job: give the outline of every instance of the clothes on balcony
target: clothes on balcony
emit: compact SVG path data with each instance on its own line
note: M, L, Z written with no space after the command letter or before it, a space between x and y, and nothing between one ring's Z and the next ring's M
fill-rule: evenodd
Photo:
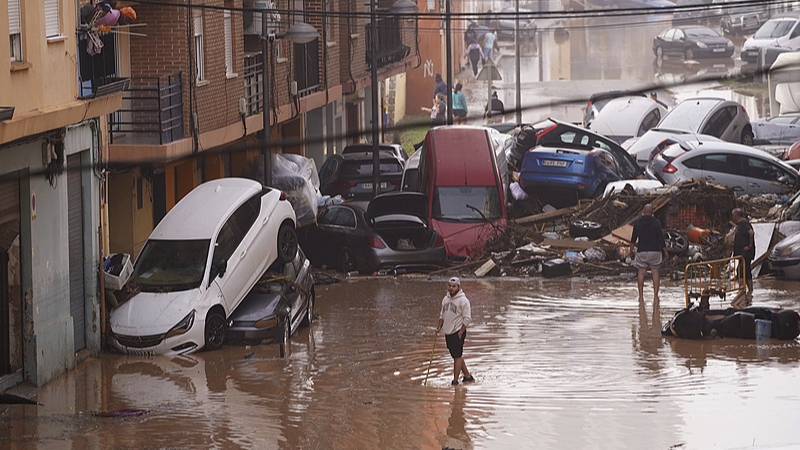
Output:
M96 9L101 12L101 16L95 21L95 26L114 26L118 23L120 16L120 11L113 9L109 3L104 1L97 2Z

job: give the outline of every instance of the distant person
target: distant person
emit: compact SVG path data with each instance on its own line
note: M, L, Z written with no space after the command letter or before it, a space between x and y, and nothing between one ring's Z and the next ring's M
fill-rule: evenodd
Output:
M659 302L660 272L660 265L662 261L662 252L665 259L669 256L664 239L661 223L653 216L654 208L649 203L644 206L642 214L634 223L631 241L636 247L636 252L634 263L638 270L638 285L639 301L644 302L643 290L647 268L651 270L654 292L654 302Z
M650 99L654 101L665 108L669 108L668 107L665 103L658 99L657 93L655 91L650 93Z
M461 288L460 279L452 276L447 283L447 293L442 300L442 305L436 330L437 335L440 331L444 331L447 347L454 361L454 372L451 384L455 386L459 384L458 377L463 374L462 382L475 382L474 377L470 374L463 357L463 349L468 327L471 321L471 309L469 301Z
M465 54L469 59L473 72L475 78L477 78L478 72L478 64L484 56L480 45L475 41L471 41L468 46L466 50Z
M746 283L748 300L752 299L753 293L753 284L751 266L752 261L755 256L754 230L748 219L744 217L743 211L739 208L734 208L731 213L733 222L736 224L736 228L734 240L733 256L743 256L744 264L739 266L739 276L743 276Z
M436 73L434 77L435 81L435 86L434 86L432 98L436 99L436 95L440 93L446 97L448 88L447 84L443 80L441 74Z
M476 41L478 37L475 29L475 25L474 23L470 23L467 29L464 34L464 41L465 45L469 45L471 42Z
M492 28L483 36L482 48L483 54L486 59L493 60L493 50L495 45L496 37L496 32L494 28Z
M452 95L452 106L456 124L466 125L467 123L468 108L465 94L461 91L463 87L461 83L457 83L454 91Z
M503 119L503 115L505 114L504 105L502 101L498 99L497 91L494 91L491 96L491 110L489 110L488 105L485 107L485 111L483 117L487 119L487 124L492 124L501 123Z
M491 21L492 23L492 14L493 14L491 9L490 9L484 14L483 19L483 25L490 28L492 26Z
M437 93L433 100L432 108L421 107L421 110L425 111L430 113L430 117L431 121L430 126L433 127L442 125L446 125L447 121L446 116L447 106L444 100L444 95Z

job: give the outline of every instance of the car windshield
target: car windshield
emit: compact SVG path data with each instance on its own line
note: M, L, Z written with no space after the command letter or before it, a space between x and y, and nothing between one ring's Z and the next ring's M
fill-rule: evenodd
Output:
M199 287L204 276L210 243L208 239L198 240L148 240L136 261L131 280L139 286L143 292L166 292L187 290Z
M789 33L796 21L794 20L769 20L754 34L754 39L760 39L779 38Z
M345 160L341 172L342 178L363 177L368 177L373 175L373 160ZM403 168L399 161L390 159L382 159L380 162L380 173L384 174L389 173L401 173Z
M502 207L499 192L496 186L439 186L435 192L432 208L432 218L448 221L471 221L496 220L502 218Z
M711 29L707 28L687 28L685 31L687 36L692 37L719 37L719 34L715 31Z
M659 128L668 128L682 130L692 131L696 132L711 109L721 101L715 99L707 100L688 100L678 105L669 112L659 124Z

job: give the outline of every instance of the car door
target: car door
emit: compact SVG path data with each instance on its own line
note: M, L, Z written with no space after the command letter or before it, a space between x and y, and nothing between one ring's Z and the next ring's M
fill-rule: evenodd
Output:
M780 145L790 145L800 140L800 129L796 123L800 115L789 115L787 116L779 116L768 118L763 121L756 124L754 132L758 139L766 140L773 144Z
M786 43L781 46L788 48L792 50L800 50L800 21L795 21L793 28Z
M681 29L675 29L672 38L669 43L669 54L679 56L683 55L685 44L685 32Z
M231 312L248 292L251 285L261 274L256 271L255 266L249 254L250 246L255 233L248 234L254 224L257 214L254 209L252 201L247 201L236 210L223 225L215 239L214 252L212 259L212 271L219 272L220 264L224 264L224 270L212 281L218 285L223 297L227 313ZM252 198L260 204L260 195Z
M737 114L737 106L726 106L712 113L701 129L699 133L710 135L729 142L739 142L738 137L740 133L739 127L734 121Z
M780 194L789 192L793 189L796 177L795 175L789 173L781 167L768 160L752 156L749 156L745 158L745 172L747 176L747 182L746 193L750 194L771 193L775 193Z
M702 163L702 172L703 176L713 183L732 188L739 194L747 192L747 178L743 172L741 158L739 155L723 153L712 153L704 156Z

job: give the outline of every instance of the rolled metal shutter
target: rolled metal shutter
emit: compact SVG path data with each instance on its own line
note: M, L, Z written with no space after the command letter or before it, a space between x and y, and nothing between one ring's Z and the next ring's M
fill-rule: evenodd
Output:
M85 341L85 302L84 279L84 250L83 227L82 180L80 154L75 154L67 157L68 232L69 246L69 279L70 301L70 312L73 319L75 351L82 349L86 346Z
M0 181L0 253L6 253L15 239L20 231L19 187L19 181L16 179Z

